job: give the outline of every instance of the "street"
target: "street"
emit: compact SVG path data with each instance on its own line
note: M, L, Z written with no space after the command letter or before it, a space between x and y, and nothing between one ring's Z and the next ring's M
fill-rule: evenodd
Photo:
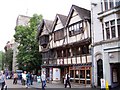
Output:
M69 90L67 89L74 90L100 90L100 88L90 88L90 86L87 86L75 84L71 84L72 86L72 88L66 87L68 88L64 88L64 85L61 83L47 83L47 86L44 88L47 90L57 90L55 89L59 90L63 89L61 90ZM20 89L24 90L27 88L20 83L22 82L18 80L18 82L15 86L15 84L13 84L13 80L12 79L8 79L6 83L7 83L7 86L8 90L14 90L12 89L22 90ZM34 82L32 86L31 84L27 89L32 90L41 90L41 83ZM118 89L111 89L114 90L120 90L120 88L116 88Z

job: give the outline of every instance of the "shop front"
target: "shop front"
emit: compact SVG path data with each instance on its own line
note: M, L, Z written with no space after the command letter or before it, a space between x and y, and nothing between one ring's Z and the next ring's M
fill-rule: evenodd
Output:
M87 66L82 65L84 66L75 65L77 66L73 66L69 67L70 76L71 78L71 82L77 83L80 84L85 84L83 85L91 84L91 66L89 66L85 65Z

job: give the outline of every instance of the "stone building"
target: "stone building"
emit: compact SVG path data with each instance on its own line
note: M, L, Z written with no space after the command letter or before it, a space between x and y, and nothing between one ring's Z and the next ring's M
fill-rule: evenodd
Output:
M120 1L118 0L92 0L91 5L91 21L92 21L91 25L92 35L92 47L91 47L93 52L92 57L93 55L94 75L93 84L96 86L100 86L100 80L101 78L105 79L106 82L107 80L110 87L114 87L120 85Z

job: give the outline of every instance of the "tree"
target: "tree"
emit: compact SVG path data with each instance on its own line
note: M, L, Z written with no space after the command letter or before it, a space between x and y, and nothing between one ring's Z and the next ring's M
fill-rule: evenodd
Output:
M4 59L5 67L9 68L7 69L11 71L12 71L12 67L13 57L13 50L12 49L8 49L5 54L5 61Z
M38 26L42 19L42 15L40 15L34 14L33 17L31 17L29 24L30 25L24 26L18 26L16 27L16 31L14 37L15 37L15 41L19 43L18 50L17 60L19 69L28 70L26 71L36 70L36 72L40 69L41 65L41 56L39 52L39 47L38 43L36 39L37 31Z

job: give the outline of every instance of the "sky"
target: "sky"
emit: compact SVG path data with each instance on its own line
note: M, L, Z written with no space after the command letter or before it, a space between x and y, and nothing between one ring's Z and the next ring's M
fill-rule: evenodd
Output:
M33 16L33 14L37 14L40 15L40 14L42 15L44 19L51 20L53 21L55 18L56 14L62 14L67 16L69 12L72 5L73 4L86 9L90 10L90 0L0 0L0 50L4 51L4 46L6 45L7 41L11 41L13 38L14 33L15 35L15 31L14 29L16 25L16 20L18 16L18 15Z

